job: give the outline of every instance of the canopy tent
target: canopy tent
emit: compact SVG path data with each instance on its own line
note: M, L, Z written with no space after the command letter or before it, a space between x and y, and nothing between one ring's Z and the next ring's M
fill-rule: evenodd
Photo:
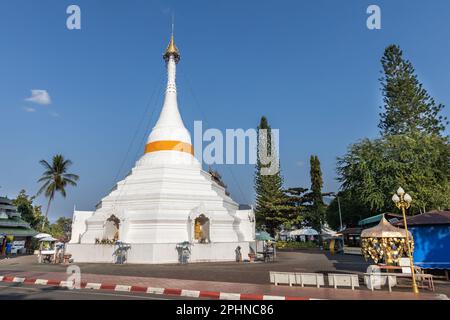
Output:
M323 239L328 239L338 237L339 235L336 231L332 230L328 225L323 225L321 229L321 235Z
M316 236L320 234L314 229L310 227L305 227L300 229L294 230L290 232L290 236Z
M282 230L277 234L276 239L281 240L283 241L288 239L290 236L290 231L288 230Z
M282 236L288 236L290 232L291 231L285 230L283 230L279 232L279 235Z

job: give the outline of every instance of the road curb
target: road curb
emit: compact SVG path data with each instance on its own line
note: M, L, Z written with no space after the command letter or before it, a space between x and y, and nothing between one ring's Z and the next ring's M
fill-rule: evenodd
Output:
M224 300L318 300L313 298L305 297L281 296L244 293L233 293L214 291L192 290L173 288L161 288L116 284L85 282L81 282L79 288L75 288L74 282L61 280L43 279L27 278L11 276L0 276L0 282L21 283L32 285L51 285L58 286L63 288L76 289L107 290L121 292L129 292L176 296L190 298L206 298Z

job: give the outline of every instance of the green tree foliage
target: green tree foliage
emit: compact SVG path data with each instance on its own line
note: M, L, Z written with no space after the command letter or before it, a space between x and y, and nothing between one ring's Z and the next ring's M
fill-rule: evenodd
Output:
M391 199L393 194L400 185L410 193L414 200L412 207L413 212L420 212L432 210L450 208L450 146L447 138L417 132L407 135L392 135L373 140L366 139L350 146L346 155L338 159L338 166L339 180L342 184L342 189L353 199L368 208L370 212L392 212L396 210Z
M72 160L66 159L60 154L54 156L52 160L52 164L50 164L45 160L41 160L40 163L45 169L45 170L42 176L38 181L39 183L43 183L37 194L38 195L43 193L48 200L48 204L46 209L45 218L42 228L45 228L45 223L48 217L48 213L50 206L51 202L58 191L64 197L66 197L66 185L77 186L76 182L79 178L78 175L72 174L67 172L69 168L72 164Z
M290 220L285 222L282 226L286 229L289 229L293 227L300 227L300 223L304 220L306 211L308 207L310 200L307 193L308 189L300 187L296 187L294 188L287 188L284 192L286 199L286 203L290 208L289 212L290 214Z
M383 100L384 102L383 111L380 115L380 120L379 127L383 135L400 134L408 134L414 131L418 131L433 134L440 134L445 128L447 118L440 115L440 113L444 107L442 104L436 104L435 100L429 95L417 78L414 68L410 61L404 59L402 50L396 45L391 45L386 48L383 56L381 60L384 74L380 80L382 87Z
M66 242L70 240L71 231L72 223L72 219L64 217L61 217L57 219L55 223L50 226L50 232L52 236L58 239Z
M25 190L21 190L18 196L13 201L14 206L16 206L18 211L21 215L22 219L30 224L31 228L38 230L42 224L45 218L42 214L41 207L37 205L33 205L33 201L35 200L35 196L31 196L27 195Z
M14 206L16 206L18 211L21 215L22 219L30 224L31 228L32 228L41 232L49 233L54 237L61 240L68 241L70 237L72 222L71 218L60 217L55 223L51 224L49 222L43 215L41 210L41 206L33 204L35 196L28 196L25 190L21 190L17 197L13 201ZM44 228L42 229L44 219L46 220Z
M351 196L349 191L342 191L337 194L340 202L343 225L349 227L358 227L358 222L364 218L377 214L376 210L371 210L358 199L356 199ZM340 228L339 208L337 199L335 197L327 207L326 212L326 220L330 227L336 230Z
M360 219L378 213L398 211L390 198L400 185L411 194L414 200L411 209L413 213L450 208L450 145L447 137L440 136L447 125L447 119L439 114L445 106L436 103L419 82L412 64L403 57L403 53L397 45L387 47L381 60L384 76L380 79L384 103L384 109L380 116L381 137L373 140L364 139L350 146L345 156L338 158L337 170L342 191L341 203L344 223L354 224ZM334 200L327 212L328 217L334 217L337 209Z
M267 142L263 139L258 139L258 151L255 175L256 206L255 213L258 227L265 226L266 230L273 235L282 225L290 222L295 214L294 208L289 205L289 199L285 194L282 188L283 182L280 170L277 170L274 174L264 175L261 169L265 168L269 168L272 164L262 164L260 157L260 149L264 144L267 145L268 155L272 155L272 138L271 129L268 123L267 118L263 116L258 127L258 137L261 129L267 130ZM278 162L275 166L279 166Z

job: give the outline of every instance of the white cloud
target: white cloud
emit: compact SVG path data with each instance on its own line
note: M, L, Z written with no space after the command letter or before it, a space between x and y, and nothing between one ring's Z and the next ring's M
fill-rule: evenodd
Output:
M31 97L24 99L27 101L42 105L47 105L51 104L51 98L47 91L45 90L36 89L32 89L31 92Z
M36 109L31 107L24 107L24 109L23 107L24 111L31 113L36 111Z
M59 117L60 115L58 113L54 112L50 112L50 115L53 117Z

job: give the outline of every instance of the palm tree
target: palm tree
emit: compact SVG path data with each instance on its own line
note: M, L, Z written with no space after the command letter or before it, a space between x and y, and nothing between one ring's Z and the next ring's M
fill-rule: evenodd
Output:
M58 154L53 157L51 166L46 160L42 160L39 162L45 169L45 170L42 176L38 181L39 183L43 183L37 194L38 195L44 193L46 198L48 198L48 204L46 209L45 218L42 224L42 231L44 228L46 223L51 202L54 198L56 193L59 192L64 197L66 197L66 192L65 187L68 185L77 186L76 182L79 178L79 176L71 173L67 173L68 168L72 165L72 160L66 159L62 155Z

